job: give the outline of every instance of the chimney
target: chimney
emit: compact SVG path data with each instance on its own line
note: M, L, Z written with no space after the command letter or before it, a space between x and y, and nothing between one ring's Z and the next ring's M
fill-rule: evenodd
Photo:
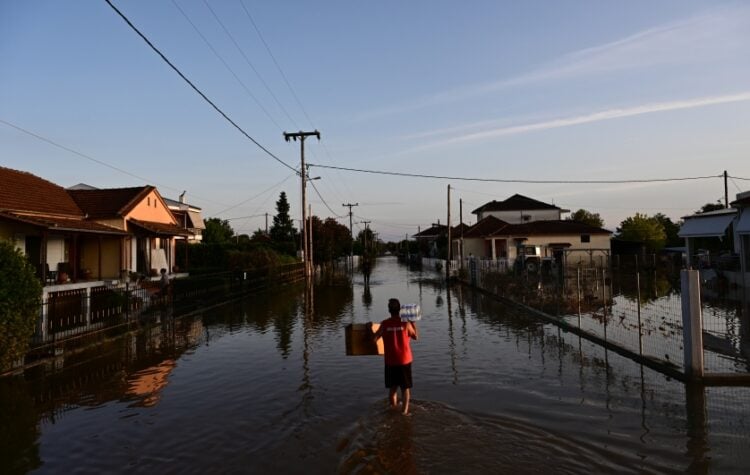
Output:
M184 190L179 196L179 203L183 204L185 203L184 199L186 192L186 190Z

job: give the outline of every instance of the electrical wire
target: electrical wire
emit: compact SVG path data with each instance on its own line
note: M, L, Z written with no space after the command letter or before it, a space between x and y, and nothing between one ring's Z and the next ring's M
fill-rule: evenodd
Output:
M172 2L182 15L186 19L208 47L235 79L254 102L265 114L269 119L279 130L284 130L266 108L262 104L259 100L251 91L213 46L197 26L175 0L172 0Z
M728 177L740 180L746 181L750 181L750 178L739 177L735 176L728 176Z
M363 173L419 178L449 180L468 181L511 183L548 184L614 184L637 183L653 183L683 181L701 180L715 178L723 178L723 175L716 175L689 177L647 179L611 180L541 180L519 179L502 179L448 176L422 174L379 170L362 169L309 163L309 167L313 167Z
M263 195L268 192L278 187L284 183L290 178L296 174L290 174L281 181L271 186L243 201L234 205L224 209L214 214L217 216L225 212L238 207L247 203L258 197Z
M264 46L292 95L313 129L315 129L313 122L307 112L292 86L291 85L280 65L273 54L269 46L246 6L242 0L238 0L249 20L259 37Z
M50 139L16 125L0 118L0 123L4 124L39 140L54 146L65 151L101 165L146 183L155 185L160 188L165 189L169 189L178 192L185 190L159 183L137 175L98 159L58 143ZM193 195L200 200L210 203L226 206L225 204L216 202L209 199Z
M197 87L157 48L153 44L119 9L112 4L111 0L104 0L126 23L131 29L147 43L150 48L160 56L162 60L168 64L183 80L211 106L226 120L247 138L268 155L275 160L296 173L300 173L295 168L284 161L271 152L252 137L226 114Z
M325 200L320 193L312 180L309 181L309 182L320 199L325 206L333 215L336 219L342 218L347 216L349 215L338 215L328 204Z
M294 126L295 128L299 128L281 103L246 54L234 37L215 12L213 8L209 4L207 0L203 0L203 2L208 9L235 46L242 56L261 82L267 91L287 118Z

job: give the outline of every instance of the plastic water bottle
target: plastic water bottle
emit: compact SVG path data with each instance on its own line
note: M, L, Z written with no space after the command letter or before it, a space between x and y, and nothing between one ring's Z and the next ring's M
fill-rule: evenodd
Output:
M421 319L421 309L419 304L402 304L399 315L402 322L410 321L413 322L417 321Z

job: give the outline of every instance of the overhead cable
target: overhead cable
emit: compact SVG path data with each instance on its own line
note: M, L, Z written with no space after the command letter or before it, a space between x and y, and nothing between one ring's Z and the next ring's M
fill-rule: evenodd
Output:
M716 175L688 177L645 179L611 180L541 180L519 179L503 179L449 176L423 174L354 168L309 163L308 166L313 167L363 173L396 176L420 178L449 180L491 182L506 183L554 184L612 184L635 183L650 183L684 181L701 180L715 178L723 178L723 175Z
M160 188L173 190L179 192L185 189L177 188L162 184L141 176L137 175L98 159L58 143L50 139L16 125L0 118L1 123L58 148L86 159L124 174L148 184L156 185ZM223 203L219 203L208 199L193 195L197 198L204 201L225 206Z
M235 79L255 103L265 114L269 119L279 130L283 130L283 129L269 112L262 104L256 96L252 93L248 87L240 78L213 46L197 26L175 0L172 0L172 2L182 15L186 19L208 47Z
M290 174L279 182L265 189L257 194L250 197L241 202L215 213L216 216L230 210L238 207L245 204L250 201L269 192L270 191L278 187L285 182L295 174Z
M240 132L268 155L275 160L296 173L300 173L295 168L284 161L271 152L252 137L226 114L185 76L159 49L155 47L147 37L137 29L131 21L119 10L112 4L111 0L104 0L128 25L136 33L148 44L150 48L160 56L162 60L168 64L185 82L209 104L225 119Z
M324 199L320 193L312 180L309 182L318 196L321 200L324 205L333 215L336 219L342 218L347 216L349 215L339 215L334 211L332 209Z

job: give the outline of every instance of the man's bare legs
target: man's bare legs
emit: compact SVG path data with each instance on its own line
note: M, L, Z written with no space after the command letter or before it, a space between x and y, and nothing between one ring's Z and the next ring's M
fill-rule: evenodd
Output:
M392 408L396 408L398 404L397 397L397 392L398 386L393 386L395 387L389 388L389 397L390 405Z
M403 409L403 413L404 415L408 415L409 406L410 400L410 388L404 388L403 390L402 388Z

